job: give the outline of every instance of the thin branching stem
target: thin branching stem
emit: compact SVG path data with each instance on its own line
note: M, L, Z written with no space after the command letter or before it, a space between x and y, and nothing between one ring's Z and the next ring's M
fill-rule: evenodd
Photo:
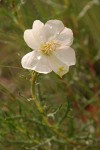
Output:
M33 100L35 104L43 119L43 120L47 127L48 127L59 137L67 142L68 142L73 145L78 145L75 141L71 141L64 135L59 131L55 125L51 125L49 122L47 117L44 111L42 106L37 98L35 90L35 86L37 78L39 74L35 72L32 73L31 87L31 91Z

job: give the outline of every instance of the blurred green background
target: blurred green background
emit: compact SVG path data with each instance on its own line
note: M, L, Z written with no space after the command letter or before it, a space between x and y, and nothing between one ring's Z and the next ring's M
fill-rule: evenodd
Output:
M0 150L24 150L28 149L33 150L100 150L100 0L30 0L0 0ZM59 130L70 139L77 142L77 145L70 144L70 142L63 140L50 130L43 122L41 116L37 110L31 98L30 87L30 81L31 77L29 71L22 68L20 62L22 57L31 50L26 44L23 38L23 33L25 29L31 28L33 21L38 20L45 22L51 19L57 19L62 20L66 27L72 28L74 35L74 42L72 46L75 50L77 58L77 62L75 66L71 67L69 73L64 76L61 80L56 74L52 73L40 76L36 85L36 89L37 95L47 115L48 119L51 124L56 124Z

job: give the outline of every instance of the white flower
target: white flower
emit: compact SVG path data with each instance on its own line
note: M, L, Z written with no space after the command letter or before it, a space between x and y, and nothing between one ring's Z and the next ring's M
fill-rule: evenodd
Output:
M23 67L24 68L36 71L37 72L46 74L51 72L52 71L53 71L62 77L64 74L68 72L69 68L69 66L74 65L76 61L75 54L74 50L70 47L73 41L73 34L71 29L64 27L63 23L59 20L51 20L47 21L44 25L41 21L37 20L33 23L32 29L25 30L24 35L24 39L28 46L34 50L32 51L27 54L22 58L21 63Z

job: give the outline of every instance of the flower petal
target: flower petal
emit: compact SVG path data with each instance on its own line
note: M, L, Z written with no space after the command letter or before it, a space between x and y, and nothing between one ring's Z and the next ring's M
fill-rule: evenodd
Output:
M39 20L35 20L33 23L32 30L33 28L33 34L35 32L36 33L40 30L42 30L40 29L44 27L44 24Z
M71 46L73 42L73 33L71 29L65 27L63 31L57 36L57 41L61 44L68 46Z
M64 63L68 65L68 66L75 65L76 61L75 53L74 49L73 49L70 47L64 47L60 49L56 49L58 50L54 51L54 55Z
M58 20L50 20L46 22L45 27L50 36L54 36L55 34L58 35L64 28L64 23L63 25L62 21Z
M32 71L33 66L34 68L37 63L37 60L38 62L41 56L38 51L33 51L31 52L30 52L23 56L22 60L21 61L22 67L27 69L31 69Z
M47 31L46 30L44 26L37 35L36 33L36 37L40 44L42 44L48 41L49 37L50 37Z
M24 68L32 70L35 70L37 72L46 74L52 71L49 65L49 63L47 57L46 57L37 51L33 51L27 54L22 58L21 63L23 67Z
M28 46L33 49L37 49L39 47L39 43L38 43L33 35L32 30L33 29L27 29L29 30L25 30L24 35L24 39Z
M33 26L32 25L33 34L35 38L40 44L45 42L49 39L47 39L48 37L48 33L45 28L43 23L39 20L35 20L37 21L34 21Z
M42 56L36 65L33 69L37 72L46 74L51 72L52 70L49 64L48 58L46 56L42 55Z
M51 55L49 59L50 66L54 72L60 76L61 77L69 71L69 66L65 64L59 59L55 56L53 55Z

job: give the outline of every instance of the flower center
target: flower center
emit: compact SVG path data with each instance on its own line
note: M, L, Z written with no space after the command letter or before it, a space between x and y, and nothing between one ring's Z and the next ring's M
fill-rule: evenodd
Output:
M47 42L43 44L42 44L40 49L44 54L48 55L52 54L53 51L55 51L56 47L58 44L56 42L52 41L48 42Z

